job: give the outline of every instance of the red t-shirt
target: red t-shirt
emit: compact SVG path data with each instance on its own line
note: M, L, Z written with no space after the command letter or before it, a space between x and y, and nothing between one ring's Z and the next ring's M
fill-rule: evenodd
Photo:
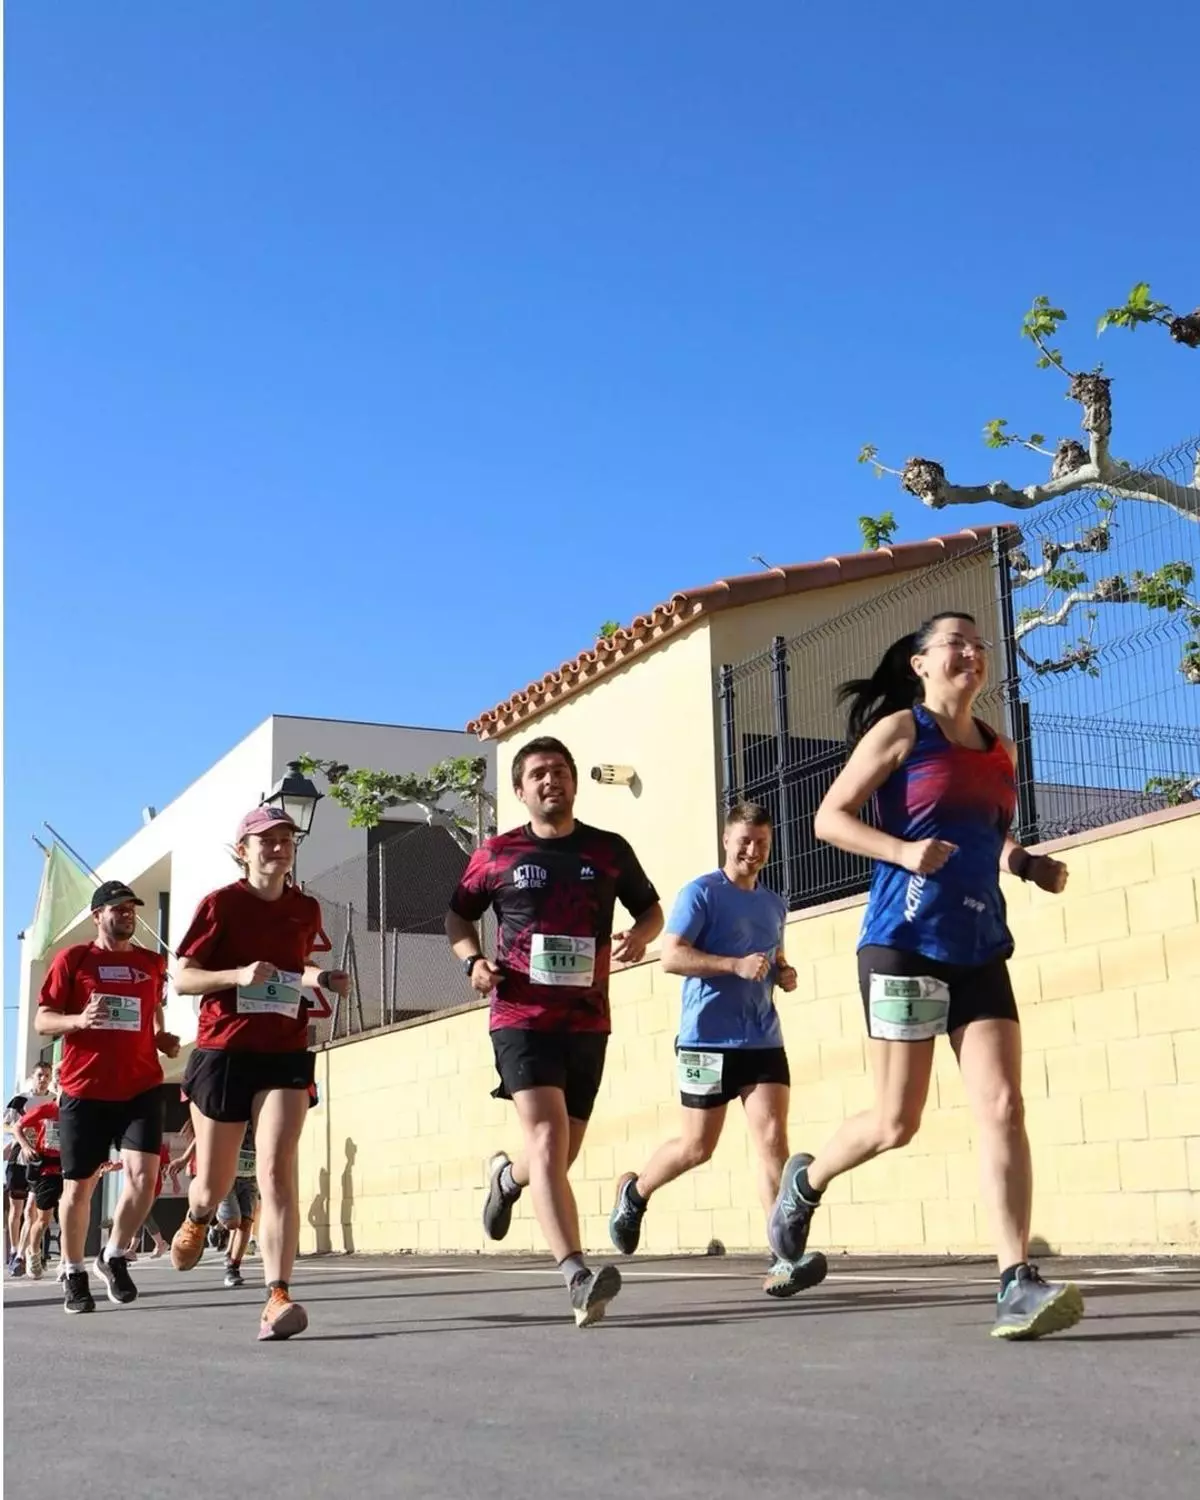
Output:
M307 1002L299 996L299 980L322 930L322 916L319 901L290 886L278 900L268 901L257 895L244 880L217 889L202 900L178 950L179 956L193 959L199 967L211 971L240 969L260 960L272 964L282 977L278 986L257 986L253 993L231 988L202 997L196 1045L202 1049L274 1052L301 1051L307 1047Z
M58 1131L59 1107L55 1100L35 1107L20 1119L19 1128L33 1136L38 1148L38 1154L42 1157L41 1172L48 1174L61 1173L60 1143Z
M161 1084L164 1076L155 1043L154 1010L164 1002L166 958L136 945L114 951L89 944L70 947L56 955L40 992L39 1005L66 1015L81 1014L94 995L108 997L107 1019L95 1026L64 1035L60 1077L61 1090L69 1096L110 1101L125 1101Z

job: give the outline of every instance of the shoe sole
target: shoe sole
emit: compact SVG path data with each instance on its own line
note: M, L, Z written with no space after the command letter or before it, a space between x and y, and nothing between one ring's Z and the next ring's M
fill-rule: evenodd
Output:
M770 1284L770 1278L764 1283L763 1290L767 1295L777 1299L787 1299L804 1290L817 1286L825 1280L828 1273L828 1264L825 1255L820 1251L806 1253L795 1265L792 1276L786 1281Z
M805 1246L786 1245L781 1236L789 1232L789 1227L781 1207L784 1194L784 1184L789 1183L799 1169L811 1163L814 1158L810 1153L796 1153L788 1158L781 1176L781 1186L768 1220L767 1231L768 1242L772 1251L778 1258L791 1261L801 1261L805 1251Z
M511 1225L512 1205L500 1191L498 1183L499 1174L505 1165L510 1165L510 1158L502 1152L492 1157L488 1163L489 1177L489 1188L483 1211L483 1228L487 1237L498 1243L505 1238ZM493 1201L499 1204L493 1212Z
M613 1266L604 1266L597 1272L590 1289L587 1302L583 1308L573 1309L577 1325L582 1328L593 1326L602 1320L609 1304L621 1290L621 1279L619 1271Z
M640 1222L634 1227L631 1240L627 1239L623 1242L618 1238L619 1230L617 1222L621 1209L624 1190L628 1183L636 1183L637 1173L626 1173L618 1181L614 1206L609 1218L609 1226L610 1240L619 1253L626 1255L635 1253L640 1242Z
M1085 1305L1081 1292L1074 1284L1069 1283L1064 1285L1056 1296L1042 1304L1033 1317L1024 1324L996 1327L991 1330L992 1337L1008 1341L1027 1341L1064 1331L1076 1325L1084 1315Z
M185 1272L195 1268L203 1257L205 1242L201 1242L197 1251L193 1258L187 1260L181 1253L177 1254L175 1241L173 1239L170 1249L170 1256L172 1267L178 1271Z
M40 1265L35 1269L32 1265L27 1269L26 1274L29 1279L36 1280L41 1280L44 1273L44 1268Z
M93 1313L95 1310L94 1298L90 1306L76 1307L64 1306L64 1312L68 1315L77 1315Z
M262 1322L258 1336L258 1341L281 1341L302 1333L309 1326L306 1311L300 1304L293 1303L270 1324Z
M98 1257L93 1265L93 1272L104 1284L108 1300L118 1306L124 1306L129 1305L136 1301L138 1293L135 1286L132 1290L132 1296L122 1298L118 1295L102 1265L102 1257Z

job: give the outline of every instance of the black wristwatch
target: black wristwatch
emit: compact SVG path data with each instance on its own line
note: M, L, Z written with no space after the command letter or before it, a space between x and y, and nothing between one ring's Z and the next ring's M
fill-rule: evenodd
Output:
M478 962L483 960L485 956L480 953L476 953L463 960L463 968L468 978L472 975L474 966Z

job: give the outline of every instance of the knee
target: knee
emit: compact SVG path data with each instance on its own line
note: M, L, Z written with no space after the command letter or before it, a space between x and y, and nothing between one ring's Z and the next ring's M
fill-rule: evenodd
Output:
M876 1120L876 1145L879 1152L885 1152L906 1146L914 1139L919 1129L921 1117L919 1112L888 1112L878 1116Z
M703 1136L683 1139L683 1148L688 1169L693 1169L703 1165L710 1161L715 1151L716 1142Z
M249 1235L252 1230L254 1221L252 1217L242 1217L237 1225L244 1234Z
M977 1107L978 1122L985 1128L1004 1135L1020 1134L1024 1129L1024 1102L1019 1088L1006 1083L990 1090L979 1101Z
M296 1185L295 1181L294 1160L293 1156L276 1156L264 1158L260 1153L257 1163L259 1189L263 1198L269 1198L275 1201L287 1200L294 1196Z
M566 1162L569 1155L569 1142L564 1133L554 1122L540 1121L527 1131L527 1151L531 1169L535 1166L547 1170L555 1168Z

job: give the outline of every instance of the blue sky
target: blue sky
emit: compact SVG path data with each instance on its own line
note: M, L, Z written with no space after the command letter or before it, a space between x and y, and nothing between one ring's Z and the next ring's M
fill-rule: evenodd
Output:
M1195 52L1200 24L1169 3L971 7L944 0L823 6L614 0L615 4L212 1L198 7L63 0L7 8L6 691L5 1004L15 1004L16 933L32 913L40 860L28 836L47 818L98 860L271 711L455 726L587 645L605 618L629 618L678 588L753 569L751 553L791 562L858 547L857 514L895 508L905 540L989 518L984 511L928 512L853 463L867 439L892 458L931 452L965 480L999 473L978 432L994 415L1059 436L1077 421L1016 331L1031 297L1045 291L1072 313L1068 350L1094 358L1094 317L1142 277L1168 302L1196 305L1195 107L1163 61ZM1196 428L1197 359L1145 333L1107 336L1103 354L1117 380L1118 452L1147 456Z

